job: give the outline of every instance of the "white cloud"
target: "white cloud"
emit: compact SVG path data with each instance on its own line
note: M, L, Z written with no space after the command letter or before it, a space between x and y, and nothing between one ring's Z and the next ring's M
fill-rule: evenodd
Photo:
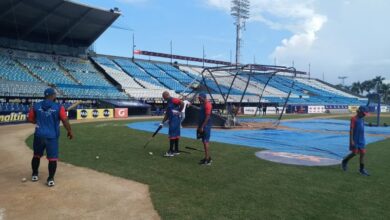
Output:
M367 79L379 74L390 79L390 65L389 58L390 44L388 40L390 36L390 31L386 28L390 19L390 5L387 0L378 0L368 3L364 0L357 0L353 1L345 0L322 1L318 0L251 0L252 7L251 12L251 22L260 22L267 25L270 29L289 31L291 35L280 42L269 55L270 64L276 56L279 65L289 65L293 59L297 67L306 71L310 62L315 76L321 78L324 71L326 79L334 83L338 82L337 76L342 75L350 76L348 82ZM205 0L211 6L229 12L230 0Z
M265 24L272 29L281 30L289 30L293 35L281 41L280 45L276 46L270 57L280 59L292 51L300 50L300 52L309 50L312 45L317 38L316 33L320 31L327 19L327 17L316 12L314 9L312 1L308 0L251 0L251 17L249 22L260 22ZM224 10L228 12L230 7L230 0L207 0L207 3L211 6Z
M218 8L223 10L228 11L230 10L230 1L228 0L206 0L206 2L209 6Z

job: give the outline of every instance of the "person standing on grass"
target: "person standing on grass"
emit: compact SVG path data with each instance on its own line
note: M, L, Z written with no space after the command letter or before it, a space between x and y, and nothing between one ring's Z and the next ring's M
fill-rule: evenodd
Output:
M265 105L263 105L262 110L262 115L265 116L266 116L266 112L267 108Z
M210 155L209 148L209 143L211 132L211 127L212 125L211 120L212 108L212 104L208 101L205 93L200 93L198 97L198 99L200 103L199 118L197 132L197 138L201 138L204 146L205 157L200 162L200 164L205 165L211 165L212 160Z
M31 162L32 170L32 181L35 182L39 180L38 171L40 163L40 159L43 155L45 149L48 161L48 167L49 175L47 179L47 184L50 188L55 185L54 178L56 172L58 156L58 141L60 134L60 122L61 120L67 132L67 137L72 140L73 134L66 114L65 109L62 105L54 102L56 98L56 93L54 89L49 88L44 91L45 100L37 103L29 110L28 121L36 125L33 144L34 155Z
M169 133L170 147L169 149L164 156L169 157L170 157L181 154L179 152L179 143L180 135L181 121L180 119L181 113L184 107L184 105L183 101L177 98L175 98L171 97L168 91L164 91L162 95L163 99L168 102L167 103L167 107L165 115L163 120L160 126L164 126L163 125L168 119L169 121Z
M360 168L359 170L360 174L364 175L365 176L369 176L369 174L365 168L364 159L366 152L365 144L366 144L365 140L364 129L364 120L363 118L367 115L368 111L366 106L360 106L357 111L357 115L351 118L350 129L350 134L349 143L351 153L345 157L342 161L342 169L347 172L347 167L348 161L358 154L360 154Z

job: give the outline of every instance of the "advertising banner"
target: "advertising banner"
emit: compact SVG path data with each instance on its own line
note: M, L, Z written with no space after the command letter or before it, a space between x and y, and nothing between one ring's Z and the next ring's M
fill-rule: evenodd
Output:
M352 113L356 113L356 112L359 107L360 106L348 106L349 111Z
M325 105L325 109L328 109L326 110L331 109L348 109L348 106L346 105Z
M243 114L246 115L254 115L257 108L257 114L255 115L262 115L262 109L257 107L244 107ZM278 112L276 111L276 107L272 106L268 106L266 109L266 114L280 114L283 108L284 107L278 107Z
M128 108L115 108L115 109L114 113L115 111L114 117L117 118L128 118Z
M6 111L2 111L4 112L0 112L0 125L10 124L21 123L27 122L27 112L18 112Z
M292 113L303 114L307 114L308 112L308 106L304 105L288 105L287 108L286 113Z
M320 105L316 106L308 106L308 113L311 114L316 114L325 113L325 106L321 106Z
M97 119L110 118L114 118L113 109L78 109L77 112L77 120L92 119Z
M257 108L259 107L244 107L243 110L244 108L243 113L245 115L254 115L256 111L256 109L258 109L257 111L257 115L261 114L260 113L260 109Z

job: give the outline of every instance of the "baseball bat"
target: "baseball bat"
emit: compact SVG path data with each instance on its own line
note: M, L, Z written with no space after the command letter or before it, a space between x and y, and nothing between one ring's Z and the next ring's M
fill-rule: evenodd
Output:
M159 126L153 134L145 144L144 147L145 149L146 147L153 139L156 135L163 127L164 126L160 125Z

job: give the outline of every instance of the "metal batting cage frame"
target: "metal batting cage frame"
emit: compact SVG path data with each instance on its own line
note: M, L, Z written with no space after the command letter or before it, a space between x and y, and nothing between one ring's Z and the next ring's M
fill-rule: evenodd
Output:
M240 109L243 103L245 96L248 95L248 88L251 83L251 79L256 79L257 76L267 76L267 82L257 84L263 84L263 88L259 88L258 94L249 94L258 97L257 106L255 116L257 115L257 111L264 103L263 98L265 90L274 76L278 73L287 73L291 74L295 77L299 74L307 74L304 72L298 71L293 67L292 67L261 65L250 64L246 65L236 65L231 64L231 65L216 67L205 67L201 73L202 78L200 83L202 88L196 89L194 96L202 90L207 92L210 98L213 103L218 103L215 97L217 93L223 99L224 109L226 109L226 117L227 127L231 127L231 124L236 125L236 117L238 113L228 106L233 103L238 104L236 109ZM239 101L234 103L230 97L233 96L232 91L238 91L233 87L238 80L242 81L246 84L241 94L235 96L239 96ZM290 90L285 98L282 110L275 124L277 126L285 111L293 88L295 84L295 80L294 79L289 87ZM222 85L218 80L219 78L227 78L234 77L229 84ZM222 71L225 75L217 74Z

